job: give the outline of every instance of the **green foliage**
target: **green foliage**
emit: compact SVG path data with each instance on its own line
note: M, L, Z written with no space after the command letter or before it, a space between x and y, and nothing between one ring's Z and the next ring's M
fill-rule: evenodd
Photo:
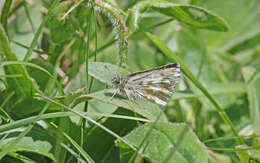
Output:
M143 149L141 149L143 155L148 158L152 162L184 162L207 162L208 157L206 150L204 146L198 139L194 133L184 124L175 124L159 122L153 125L153 123L148 123L133 130L130 134L125 136L125 139L136 146L140 145L147 132L151 129L151 131L144 141ZM131 149L124 149L128 147L120 141L118 145L122 151L121 155L123 162L127 162L128 158L124 158L130 155Z
M85 0L63 1L7 1L0 2L0 145L0 160L4 162L81 162L199 162L260 162L260 156L260 84L260 27L259 14L260 0L246 0L206 0L168 1L164 0L90 1ZM148 101L138 99L133 102L122 95L118 94L111 98L115 92L111 80L114 75L125 75L173 62L177 62L181 65L182 78L166 107L162 107Z

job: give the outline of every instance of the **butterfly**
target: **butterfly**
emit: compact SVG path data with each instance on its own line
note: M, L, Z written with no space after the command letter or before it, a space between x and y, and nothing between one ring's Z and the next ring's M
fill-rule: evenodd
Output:
M180 65L177 63L173 63L147 70L145 71L133 73L131 74L126 76L122 76L116 75L112 77L112 82L116 87L117 88L115 93L113 94L112 99L118 92L127 96L129 100L134 101L134 100L139 98L140 99L148 100L152 102L156 103L162 106L166 105L173 92L176 85L179 81L181 75L180 70Z

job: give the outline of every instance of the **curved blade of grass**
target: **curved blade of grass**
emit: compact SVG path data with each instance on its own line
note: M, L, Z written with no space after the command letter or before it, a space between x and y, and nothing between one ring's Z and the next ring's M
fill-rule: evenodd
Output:
M246 87L249 104L250 114L254 128L255 135L256 134L260 134L260 106L259 102L260 98L260 91L259 93L260 87L259 83L260 81L260 74L255 68L251 67L243 67L242 69L242 73L244 78L246 82Z
M77 97L72 103L71 106L73 107L77 104L83 101L88 100L91 98L98 100L105 103L114 105L120 107L122 107L131 111L138 113L138 114L151 120L155 120L158 115L160 115L160 112L162 112L158 105L150 103L151 102L141 101L137 101L141 103L139 103L130 101L127 99L120 96L117 96L112 99L111 98L113 94L116 90L114 89L107 89L100 91L85 95ZM166 116L164 115L166 114L162 114L159 120L162 121L166 122L168 121Z
M74 150L70 148L70 147L63 143L61 143L61 146L64 148L72 155L76 158L77 158L78 161L82 163L86 163L88 162L84 162L86 161L82 159L79 155L80 154L78 154L73 151Z
M94 163L95 162L89 155L85 150L84 152L84 150L81 146L76 143L78 142L76 142L68 135L64 132L63 133L63 134L69 141L80 153L85 159L86 161L90 163Z
M74 114L86 119L88 121L92 123L98 127L99 127L109 133L113 136L126 144L134 150L136 150L136 148L132 145L117 134L104 126L103 125L99 123L87 116L86 116L83 114L75 110L74 110L67 106L57 102L52 99L49 98L43 95L37 94L37 96L45 100L61 107L73 113L74 113Z
M12 91L14 90L19 98L24 97L29 97L36 92L37 92L38 87L34 81L32 80L28 74L28 73L24 67L20 65L13 65L9 67L6 67L5 70L6 74L20 74L23 76L19 78L19 80L16 78L7 78L8 85L8 89ZM18 60L16 54L11 51L11 48L9 44L8 39L5 32L1 25L0 26L0 54L8 61L16 61Z
M33 116L28 118L27 118L11 122L0 126L0 135L6 134L4 133L8 130L9 130L21 127L32 123L37 117L38 116ZM137 121L146 122L150 122L152 121L143 118L139 118L130 116L126 116L113 114L106 114L87 112L79 112L82 114L86 116L99 116L112 118L125 119ZM71 112L54 112L56 113L51 113L43 114L40 118L39 120L43 120L47 119L65 117L70 116L74 116L75 114Z
M179 63L182 71L188 79L190 79L194 84L209 100L215 107L218 112L220 116L229 127L231 129L232 133L234 136L238 136L238 134L235 129L231 121L225 112L220 106L213 96L209 93L207 89L202 85L192 73L182 60L169 49L165 43L156 36L148 32L146 32L144 31L145 34L161 51L162 52L171 60ZM237 142L237 144L243 144L243 140L242 139L238 139Z
M10 150L11 152L12 147L13 149L14 147L27 133L32 129L33 125L31 125L27 127L26 130L25 130L18 135L14 140L9 143L8 144L0 153L0 161Z
M24 156L24 155L19 154L15 152L9 152L8 155L9 156L17 159L25 163L37 163L35 161L29 158Z
M55 80L55 82L59 88L61 93L64 95L65 94L61 85L52 74L43 68L35 64L27 62L19 61L5 61L0 63L0 68L1 66L14 65L23 65L32 67L37 69L43 72L53 79Z
M222 137L210 139L208 139L202 142L204 143L215 142L219 141L230 140L240 138L246 139L260 137L260 135L254 134L252 135L248 135L236 137Z
M6 32L7 32L8 28L7 25L9 24L7 22L9 11L11 8L12 0L7 0L9 1L5 1L1 14L1 23L3 26Z

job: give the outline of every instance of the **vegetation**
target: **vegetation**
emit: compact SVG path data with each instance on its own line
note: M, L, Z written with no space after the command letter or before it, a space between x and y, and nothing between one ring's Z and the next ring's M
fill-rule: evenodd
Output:
M8 0L0 2L1 23L0 29L0 162L112 162L160 162L189 163L216 162L260 162L260 70L260 0L189 0L185 1L175 0L121 0L72 0L68 1L52 0ZM111 100L114 90L111 80L114 75L124 75L175 62L180 63L182 75L181 80L167 105L163 107L144 100L131 101L124 96L118 95Z

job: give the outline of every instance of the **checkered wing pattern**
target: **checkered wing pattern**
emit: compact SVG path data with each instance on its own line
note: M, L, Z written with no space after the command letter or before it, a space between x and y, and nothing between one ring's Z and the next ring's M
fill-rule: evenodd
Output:
M174 91L174 89L180 78L180 65L177 63L173 63L175 64L170 64L159 67L145 71L141 72L137 72L129 75L126 78L128 79L124 86L124 91L130 100L133 100L137 98L146 99L153 102L163 106L165 106Z

